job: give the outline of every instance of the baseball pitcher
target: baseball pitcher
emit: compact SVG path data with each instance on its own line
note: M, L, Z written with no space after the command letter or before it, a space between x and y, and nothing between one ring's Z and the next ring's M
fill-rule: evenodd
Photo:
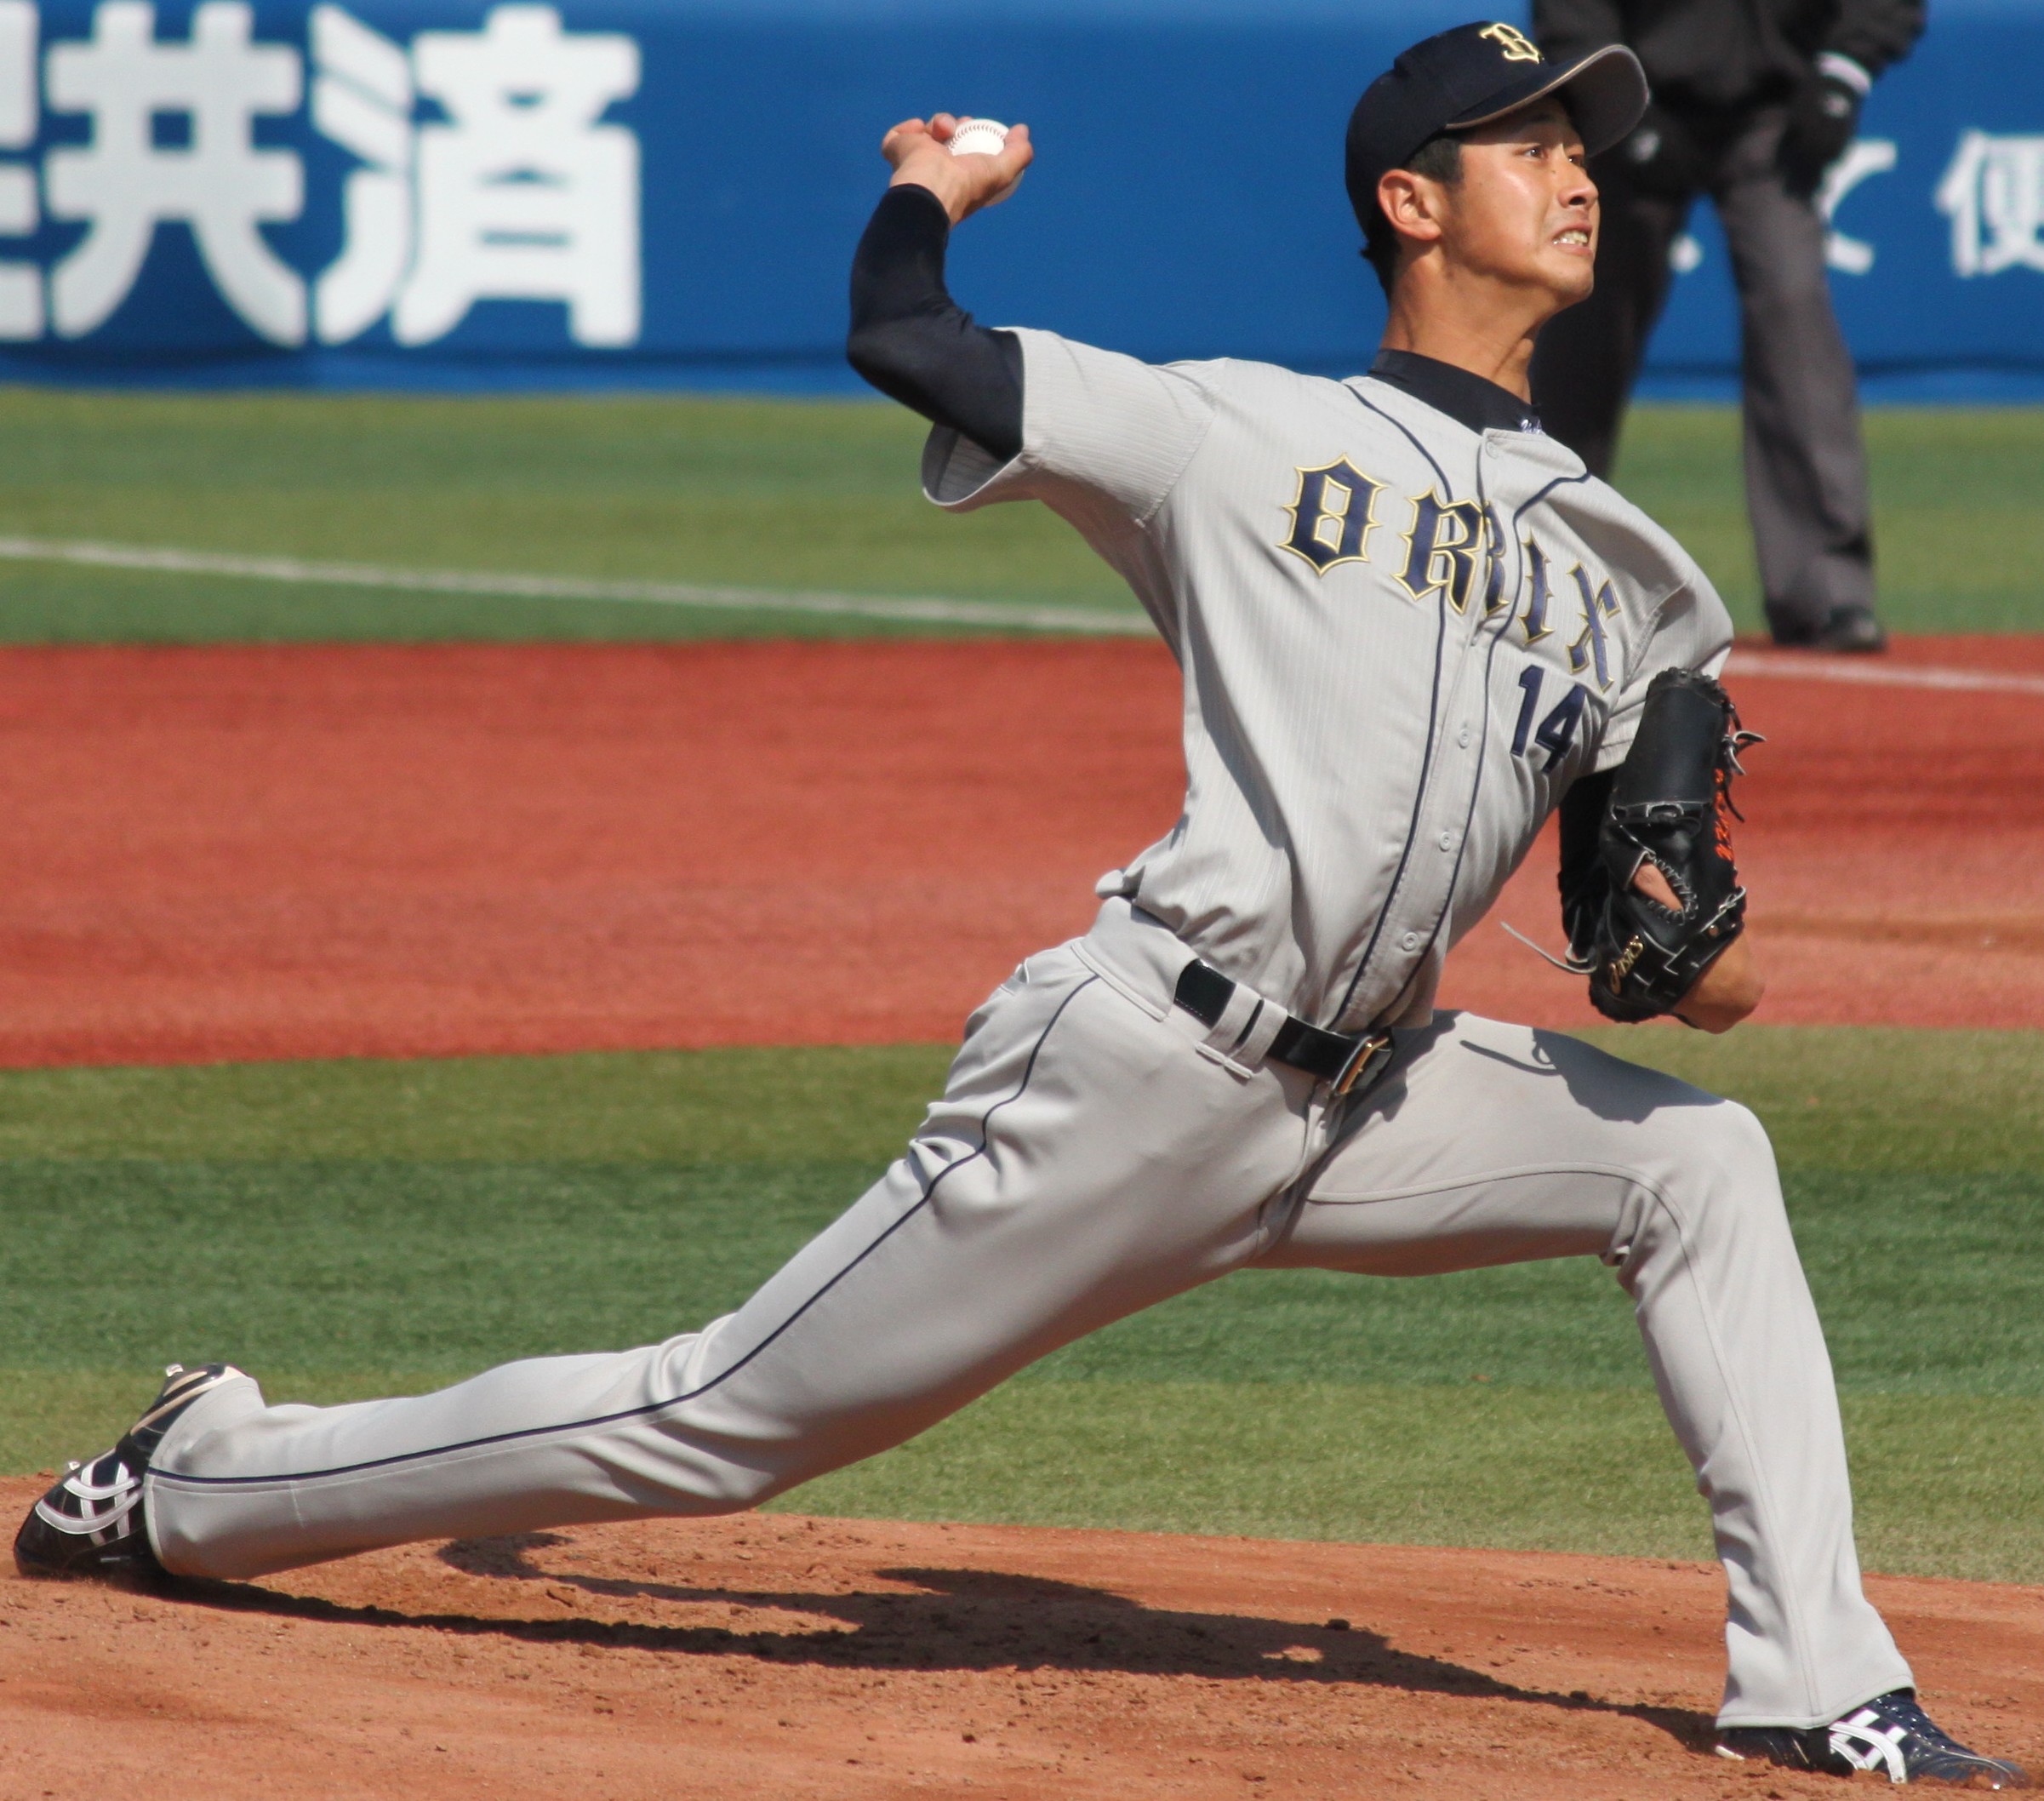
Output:
M1346 137L1346 180L1390 317L1369 374L1337 381L1236 361L1156 367L1035 329L986 330L954 305L943 283L950 230L1012 192L1032 155L1026 129L912 119L886 136L894 176L856 253L850 356L870 381L934 421L922 468L928 498L953 511L1034 499L1071 522L1137 594L1183 670L1186 800L1171 831L1101 879L1099 918L1086 936L1029 958L973 1015L942 1096L888 1174L734 1313L658 1345L507 1364L438 1393L328 1408L275 1404L231 1365L177 1366L142 1421L38 1501L16 1541L20 1568L42 1575L249 1577L397 1542L741 1509L909 1438L1052 1349L1144 1306L1253 1264L1408 1276L1559 1255L1602 1258L1631 1296L1659 1391L1711 1510L1730 1598L1720 1748L1796 1767L2015 1786L2019 1770L1955 1744L1917 1707L1910 1670L1862 1591L1833 1377L1763 1130L1745 1109L1556 1034L1433 1009L1443 956L1490 906L1551 811L1562 810L1566 958L1606 1014L1728 1028L1759 998L1727 825L1743 733L1716 676L1732 634L1718 596L1681 548L1544 433L1526 397L1535 334L1590 288L1599 205L1584 159L1631 132L1648 98L1637 60L1618 45L1556 64L1510 25L1472 23L1413 46L1360 99Z

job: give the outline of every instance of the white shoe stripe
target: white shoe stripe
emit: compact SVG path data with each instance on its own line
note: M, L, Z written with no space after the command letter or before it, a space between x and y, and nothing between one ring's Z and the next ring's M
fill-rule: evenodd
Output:
M1870 1707L1833 1724L1830 1735L1830 1749L1858 1770L1870 1770L1884 1768L1892 1784L1907 1783L1908 1771L1902 1745L1909 1729L1898 1724L1880 1730L1881 1715Z
M34 1510L36 1516L54 1529L69 1535L90 1537L95 1544L128 1536L133 1529L132 1518L141 1499L139 1484L124 1505L76 1517L69 1516L50 1507L47 1501L38 1501Z

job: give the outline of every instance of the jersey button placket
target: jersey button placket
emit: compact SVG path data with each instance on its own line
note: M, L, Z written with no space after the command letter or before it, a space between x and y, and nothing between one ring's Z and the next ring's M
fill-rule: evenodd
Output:
M1454 735L1460 758L1447 752L1447 721L1467 705L1466 690L1471 681L1483 680L1488 645L1476 637L1458 637L1451 633L1437 689L1442 713L1436 752L1426 776L1418 835L1410 843L1414 852L1430 841L1443 853L1453 853L1459 841L1457 830L1442 825L1442 817L1455 818L1456 803L1447 797L1457 794L1466 803L1481 769L1481 752L1471 752L1472 729L1467 718L1458 723ZM1404 929L1391 941L1408 958L1429 943L1453 896L1453 871L1448 866L1413 862L1394 893L1393 916L1425 923L1427 929Z

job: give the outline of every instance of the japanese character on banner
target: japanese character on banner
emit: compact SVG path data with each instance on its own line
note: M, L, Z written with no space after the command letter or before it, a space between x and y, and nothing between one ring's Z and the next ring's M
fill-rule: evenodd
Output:
M1969 129L1964 134L1937 194L1937 207L1951 220L1952 263L1955 272L1963 277L1990 276L2018 267L2044 272L2044 135L1998 135Z
M38 13L34 0L0 0L0 152L20 153L31 150L38 134ZM22 341L41 337L46 325L43 272L37 263L26 260L0 259L0 341ZM0 237L25 238L36 232L41 220L36 169L31 161L0 159Z
M316 129L361 160L343 182L344 249L315 283L313 312L317 334L323 342L345 342L368 329L388 311L408 267L414 241L412 193L414 98L409 58L402 49L334 4L319 4L310 14L310 41L315 72L311 90L311 117Z
M294 48L252 42L253 9L244 0L205 0L193 12L188 41L158 41L151 0L104 0L94 11L90 40L55 43L47 54L46 92L50 111L88 115L90 141L51 148L44 161L45 192L51 217L87 223L85 237L50 272L50 316L61 335L80 337L105 323L134 285L160 223L186 222L218 292L248 325L274 343L295 346L305 339L305 284L263 239L261 224L295 220L303 208L303 169L295 152L255 146L253 129L257 117L293 113L300 105L303 66ZM158 143L154 122L161 114L183 117L186 143Z
M1893 140L1856 138L1825 173L1815 201L1826 229L1824 246L1825 261L1830 268L1856 276L1864 276L1873 269L1876 254L1875 245L1847 235L1835 226L1838 209L1860 184L1873 176L1892 171L1898 163L1898 149Z
M562 302L573 341L591 347L630 345L639 336L641 306L638 143L629 129L599 122L607 107L637 91L640 73L637 43L623 34L564 32L554 8L522 3L494 7L479 32L425 31L415 37L409 54L329 3L312 13L314 123L363 162L345 188L345 248L317 285L315 317L323 341L345 342L390 312L393 335L402 345L427 344L454 330L478 300L500 299ZM439 103L447 121L413 125L414 94Z

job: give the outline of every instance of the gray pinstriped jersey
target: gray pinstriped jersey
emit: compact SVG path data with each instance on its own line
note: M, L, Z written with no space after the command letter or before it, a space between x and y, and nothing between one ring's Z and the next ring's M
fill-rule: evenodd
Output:
M1005 465L947 430L931 434L922 472L928 497L953 510L1034 497L1064 516L1130 584L1183 668L1187 800L1170 833L1102 881L1101 893L1128 895L1223 971L1314 1022L1344 1029L1425 1021L1447 949L1486 912L1571 780L1620 761L1652 674L1666 666L1716 669L1731 642L1731 620L1708 580L1675 541L1556 442L1536 432L1476 432L1390 385L1366 377L1339 382L1240 361L1158 366L1025 329L1024 447Z

